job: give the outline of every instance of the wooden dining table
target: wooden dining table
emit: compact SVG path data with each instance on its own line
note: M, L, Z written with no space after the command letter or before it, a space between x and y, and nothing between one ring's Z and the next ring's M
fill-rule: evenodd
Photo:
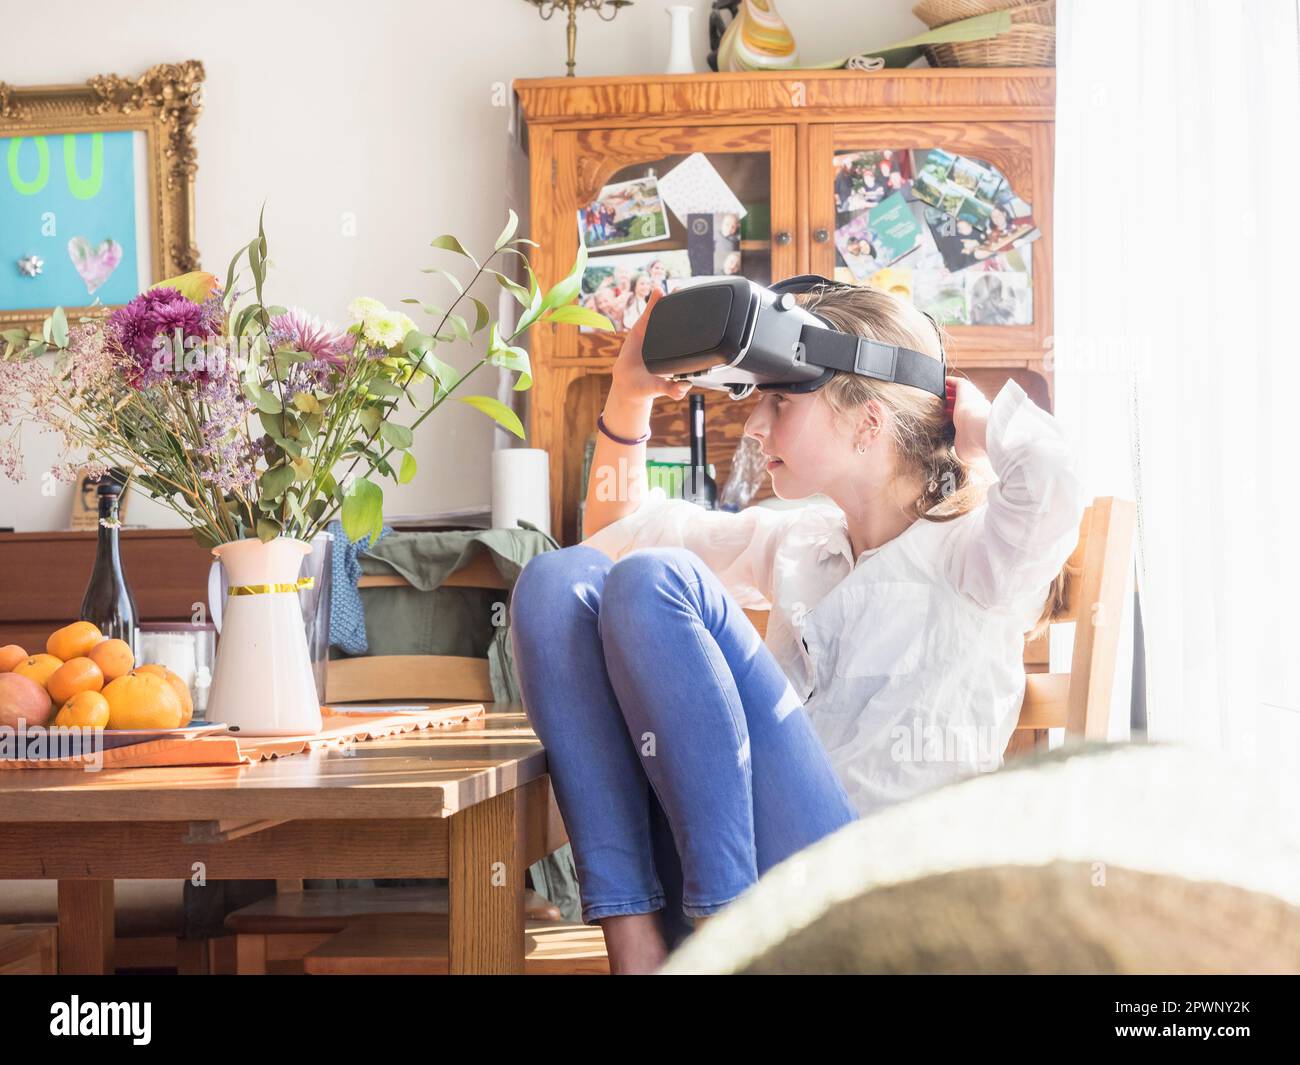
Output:
M444 877L448 880L450 973L522 973L524 961L524 873L528 867L567 840L551 794L545 753L518 704L485 704L486 714L464 725L413 732L244 765L114 769L16 769L0 773L0 879L57 879L59 972L97 975L114 972L114 881L120 879L188 879L196 884L229 879Z

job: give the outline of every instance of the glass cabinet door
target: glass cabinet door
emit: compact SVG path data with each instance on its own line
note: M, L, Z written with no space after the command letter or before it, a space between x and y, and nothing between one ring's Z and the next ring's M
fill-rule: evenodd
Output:
M607 316L621 333L635 322L655 286L666 293L706 278L738 274L764 284L793 273L796 264L794 127L699 127L666 129L587 130L557 135L556 216L562 220L568 206L573 230L550 235L560 262L572 261L565 244L583 241L589 255L580 296L581 303ZM618 336L574 327L558 327L553 353L556 358L613 359L622 340Z
M1051 338L1051 132L1048 123L1015 123L897 123L820 125L810 128L809 265L811 272L889 291L913 302L941 322L950 336L952 361L963 368L1024 369L1034 398L1046 400L1046 380L1035 381Z

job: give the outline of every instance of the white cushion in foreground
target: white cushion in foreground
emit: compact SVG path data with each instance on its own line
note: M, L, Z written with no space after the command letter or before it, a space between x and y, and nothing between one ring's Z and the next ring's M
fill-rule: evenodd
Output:
M1257 777L1202 752L1161 745L1090 746L1016 761L1004 769L951 785L847 826L769 871L751 890L695 932L668 960L660 973L1300 973L1300 790L1293 779L1264 786Z

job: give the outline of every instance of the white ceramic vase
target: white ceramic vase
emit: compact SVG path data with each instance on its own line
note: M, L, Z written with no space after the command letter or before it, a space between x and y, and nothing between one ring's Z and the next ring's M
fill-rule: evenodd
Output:
M223 568L231 591L223 606L220 638L206 716L208 720L237 727L241 735L270 736L313 734L321 729L322 720L296 586L304 557L313 549L303 541L282 537L266 542L253 538L219 545L211 550Z
M670 44L668 65L665 74L687 74L695 72L692 59L690 36L690 22L693 9L689 4L673 4L665 9L670 19Z

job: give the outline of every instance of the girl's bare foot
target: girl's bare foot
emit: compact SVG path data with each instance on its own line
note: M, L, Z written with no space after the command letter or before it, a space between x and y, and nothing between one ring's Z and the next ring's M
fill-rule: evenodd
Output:
M611 975L642 975L652 973L662 965L668 954L660 926L658 913L606 917L600 920L609 959Z

